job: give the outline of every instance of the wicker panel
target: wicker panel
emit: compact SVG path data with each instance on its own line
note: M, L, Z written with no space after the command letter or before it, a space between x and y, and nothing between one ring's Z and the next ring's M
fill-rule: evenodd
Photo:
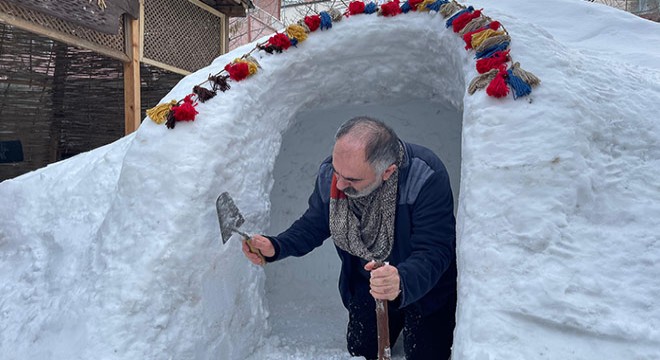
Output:
M192 72L209 64L214 59L222 53L221 43L221 18L187 1L177 0L144 0L144 46L143 57Z
M14 5L3 0L0 0L0 11L16 18L40 25L60 33L76 37L102 46L114 50L125 52L124 35L123 25L119 27L119 34L115 35L107 34L99 32L61 20L57 18L38 12L22 8Z

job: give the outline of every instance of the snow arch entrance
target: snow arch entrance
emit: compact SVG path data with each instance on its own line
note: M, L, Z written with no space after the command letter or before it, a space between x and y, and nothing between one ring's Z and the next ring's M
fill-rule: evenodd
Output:
M390 124L402 139L427 146L440 156L448 169L456 203L460 180L460 158L462 110L447 102L434 102L426 99L412 98L382 99L377 102L359 105L316 108L297 113L283 137L281 147L273 169L274 184L270 195L271 205L270 226L267 233L276 234L285 229L303 213L306 208L308 196L313 189L318 164L331 152L334 132L342 122L354 116L363 115L373 116ZM273 332L285 342L299 345L340 347L343 342L347 315L341 303L337 288L339 260L330 238L325 244L303 258L292 258L266 266L266 295L270 309Z

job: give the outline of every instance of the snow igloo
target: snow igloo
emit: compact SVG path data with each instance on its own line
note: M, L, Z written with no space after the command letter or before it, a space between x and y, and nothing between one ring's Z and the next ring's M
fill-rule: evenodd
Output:
M527 97L494 99L481 90L470 96L465 89L476 74L474 55L436 12L414 12L386 18L375 14L351 16L280 54L251 52L261 65L257 73L197 107L195 122L180 122L171 130L146 119L136 133L106 146L0 184L0 290L0 353L3 359L346 359L344 332L346 317L337 293L338 261L331 240L308 255L259 267L250 264L241 253L238 237L222 245L215 207L216 196L229 191L246 219L242 231L276 235L304 211L319 163L330 153L338 124L356 115L374 116L390 124L403 139L434 149L448 168L456 202L459 276L459 302L453 354L455 360L653 358L659 353L658 267L653 265L660 254L657 227L660 216L660 193L654 180L660 175L657 114L660 101L660 42L658 25L619 11L586 2L557 0L542 6L512 1L475 1L473 5L504 24L512 39L511 56L544 82ZM253 51L254 43L217 58L211 65L184 78L162 101L181 100L198 84L236 58ZM652 49L640 57L629 56L641 48ZM588 14L595 21L578 21L579 13ZM590 35L576 41L571 31ZM616 79L616 87L602 80ZM604 44L617 44L603 52ZM621 245L620 239L636 239Z

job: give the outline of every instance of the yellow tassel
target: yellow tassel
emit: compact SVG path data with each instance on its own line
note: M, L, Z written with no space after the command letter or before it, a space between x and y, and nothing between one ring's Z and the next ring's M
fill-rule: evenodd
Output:
M436 2L436 0L424 0L424 1L418 4L417 7L417 11L425 12L429 12L430 11L427 7L427 6Z
M296 23L303 28L306 33L310 33L311 32L309 28L305 22L304 23L304 19L301 19Z
M172 100L168 103L163 103L156 106L146 111L147 116L152 119L155 123L159 124L163 124L167 120L167 116L171 108L177 104L177 100Z
M490 29L488 29L473 35L472 38L472 48L475 49L484 41L489 38L495 36L497 36L507 34L503 31L497 31Z
M308 36L306 31L305 30L302 26L293 24L293 25L288 26L286 31L287 35L291 38L294 38L298 40L298 42L302 42L306 40Z

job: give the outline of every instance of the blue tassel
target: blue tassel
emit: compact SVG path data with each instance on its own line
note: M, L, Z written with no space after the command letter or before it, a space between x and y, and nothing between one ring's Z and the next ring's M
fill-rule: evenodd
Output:
M292 46L297 47L298 42L297 38L290 38L290 42Z
M373 2L371 2L365 6L364 14L370 14L375 13L378 9L378 5Z
M401 9L403 13L407 13L412 9L409 3L409 1L406 1L401 7Z
M323 11L319 13L321 19L320 30L329 29L332 27L332 19L328 12L324 11Z
M470 12L470 13L474 11L474 10L473 6L469 6L469 7L458 12L449 18L446 22L446 28L448 28L452 26L454 20L459 16L465 13Z
M506 79L507 84L514 90L513 93L514 99L525 96L530 94L532 90L531 86L519 77L513 75L512 70L508 70L507 73L508 75Z
M426 8L430 10L430 11L434 11L439 12L441 6L448 3L450 1L446 0L438 0L433 3L426 5Z
M475 59L479 59L491 57L495 52L505 50L509 47L509 42L504 42L499 44L495 45L475 54Z

